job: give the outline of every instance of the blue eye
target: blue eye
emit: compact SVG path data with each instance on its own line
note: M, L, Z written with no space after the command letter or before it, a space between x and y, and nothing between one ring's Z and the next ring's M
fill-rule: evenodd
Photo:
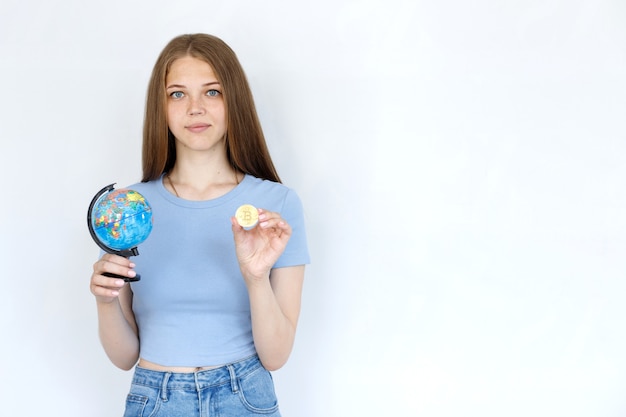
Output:
M220 95L221 94L220 91L213 89L207 91L207 95L211 97L216 97Z
M183 97L184 97L184 93L180 91L175 91L170 94L170 98L171 97L175 99L179 99Z

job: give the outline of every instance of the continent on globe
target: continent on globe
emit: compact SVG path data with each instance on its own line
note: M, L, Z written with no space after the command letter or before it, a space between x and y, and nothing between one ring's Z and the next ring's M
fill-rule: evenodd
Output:
M143 195L132 189L120 189L114 190L113 183L100 191L93 199L89 209L88 218L89 227L94 239L106 252L119 254L122 250L122 256L129 256L128 251L145 241L152 230L152 210L148 202Z

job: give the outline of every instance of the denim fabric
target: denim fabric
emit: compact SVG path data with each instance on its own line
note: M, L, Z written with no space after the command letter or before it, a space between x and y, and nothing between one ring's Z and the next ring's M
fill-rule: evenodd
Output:
M200 417L257 416L280 417L271 374L262 365L256 355L244 360L214 369L192 373L159 372L136 367L130 391L127 397L124 417Z

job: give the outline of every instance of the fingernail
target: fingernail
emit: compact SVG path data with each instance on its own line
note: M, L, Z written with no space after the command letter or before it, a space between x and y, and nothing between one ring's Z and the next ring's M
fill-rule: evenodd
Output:
M130 277L134 277L136 274L136 272L132 270L129 270L128 275Z
M112 296L117 296L119 295L119 291L113 291L111 292Z

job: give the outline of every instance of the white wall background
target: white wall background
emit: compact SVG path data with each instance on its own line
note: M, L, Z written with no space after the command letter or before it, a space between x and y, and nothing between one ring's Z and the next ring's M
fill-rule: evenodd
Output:
M138 181L144 95L151 67L164 44L179 33L206 32L220 36L236 50L248 74L273 156L285 183L298 190L306 208L313 265L308 268L300 328L292 359L275 377L284 416L626 416L626 283L624 279L626 242L626 3L619 0L329 1L112 1L104 2L3 0L0 6L0 179L0 258L3 298L0 304L0 405L10 415L120 416L131 374L112 367L97 340L95 308L88 286L91 265L99 253L84 224L87 206L94 193L110 181L123 185Z

